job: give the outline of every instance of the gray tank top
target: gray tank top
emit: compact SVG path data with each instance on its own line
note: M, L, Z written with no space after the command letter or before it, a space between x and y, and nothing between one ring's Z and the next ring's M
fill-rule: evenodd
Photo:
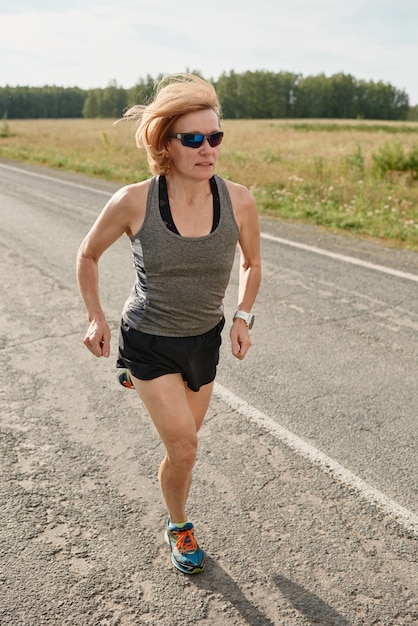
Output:
M159 207L158 176L151 179L144 222L140 230L131 240L136 280L122 311L122 319L132 328L154 335L178 337L200 335L212 329L223 317L223 300L233 264L239 233L226 183L221 177L215 175L220 201L220 217L218 226L208 235L194 238L184 237L169 230L161 218Z

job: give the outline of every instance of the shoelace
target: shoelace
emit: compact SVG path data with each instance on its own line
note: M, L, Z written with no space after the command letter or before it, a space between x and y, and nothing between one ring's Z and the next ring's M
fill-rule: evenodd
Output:
M184 553L196 551L197 547L197 543L194 537L194 534L192 530L182 530L178 531L172 531L177 536L176 547L180 552Z

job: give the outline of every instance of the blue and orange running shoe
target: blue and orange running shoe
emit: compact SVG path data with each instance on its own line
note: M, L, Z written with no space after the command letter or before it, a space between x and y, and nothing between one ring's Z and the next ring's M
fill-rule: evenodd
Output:
M186 523L184 527L179 528L172 524L168 520L165 535L165 539L171 550L171 560L174 566L184 574L195 574L199 573L204 569L205 557L203 550L200 549L194 537L194 525L190 522Z
M135 388L132 381L129 370L123 370L118 376L119 383L124 387L130 389L135 389Z

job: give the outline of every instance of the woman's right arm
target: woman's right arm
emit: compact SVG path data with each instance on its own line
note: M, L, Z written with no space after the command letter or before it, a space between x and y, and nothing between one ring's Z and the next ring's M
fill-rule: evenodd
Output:
M124 233L130 234L138 232L141 226L145 215L147 186L144 182L139 184L121 188L108 202L80 246L77 257L77 278L79 289L86 311L89 323L89 327L83 341L86 347L97 357L103 356L108 357L110 353L110 343L111 333L100 302L99 287L99 275L98 262L103 253Z

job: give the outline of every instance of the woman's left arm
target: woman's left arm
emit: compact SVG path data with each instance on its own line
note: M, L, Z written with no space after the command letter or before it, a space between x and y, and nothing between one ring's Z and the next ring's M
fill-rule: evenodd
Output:
M229 183L232 203L234 207L234 213L239 229L240 268L238 300L238 310L250 313L254 304L260 286L261 276L260 235L258 210L254 197L247 188ZM251 346L251 340L246 320L236 317L233 322L230 332L232 352L235 357L242 360Z

